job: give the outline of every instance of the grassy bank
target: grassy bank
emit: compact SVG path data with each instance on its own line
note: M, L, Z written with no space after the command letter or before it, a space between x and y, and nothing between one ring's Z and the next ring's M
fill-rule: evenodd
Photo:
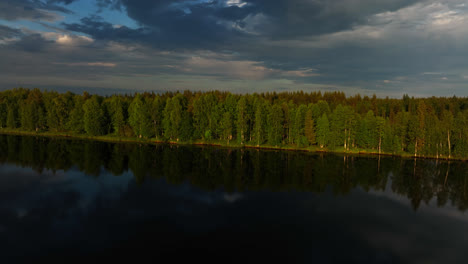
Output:
M134 137L121 137L113 135L95 136L90 136L82 134L78 134L67 132L51 132L47 131L41 132L15 130L4 128L0 128L0 134L16 135L35 136L58 138L67 138L91 140L106 142L126 142L152 144L160 144L162 143L180 145L195 145L214 146L232 148L245 148L288 151L298 151L320 153L331 153L357 155L392 156L396 156L406 158L414 158L414 155L407 153L391 153L379 152L375 150L363 149L355 149L346 150L343 148L331 149L314 146L304 147L300 148L292 145L284 145L276 146L268 145L242 144L232 141L230 142L217 140L207 141L203 141L199 140L195 141L170 141L160 140L156 138L142 139ZM417 158L451 160L458 160L467 161L468 159L442 157L418 155Z

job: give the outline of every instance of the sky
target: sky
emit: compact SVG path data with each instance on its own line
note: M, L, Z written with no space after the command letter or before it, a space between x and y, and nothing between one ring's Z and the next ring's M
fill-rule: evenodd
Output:
M468 2L461 0L433 1L429 0L175 0L0 0L0 90L19 87L78 92L86 91L99 94L130 93L141 91L221 90L237 93L299 91L342 91L349 95L355 94L400 97L404 94L415 96L468 96Z

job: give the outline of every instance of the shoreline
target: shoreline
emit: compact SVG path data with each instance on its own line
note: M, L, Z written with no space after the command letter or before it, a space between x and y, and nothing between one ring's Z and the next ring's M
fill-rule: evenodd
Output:
M251 149L266 150L289 151L293 151L315 153L323 153L344 154L362 156L374 156L378 157L382 156L387 157L399 157L409 159L429 159L451 161L460 161L467 162L468 158L463 158L427 156L416 156L409 154L395 154L391 153L370 151L361 149L356 149L347 151L324 149L320 149L316 147L300 148L296 148L293 146L280 146L258 145L240 144L236 143L230 144L224 144L220 142L205 142L195 141L183 142L159 140L155 138L149 139L140 139L133 137L119 137L111 135L99 136L89 136L82 134L78 134L59 132L45 132L23 131L0 128L0 134L7 135L30 136L34 136L54 138L77 139L98 141L102 142L125 143L163 144L178 145L206 146L219 147L234 149L247 148Z

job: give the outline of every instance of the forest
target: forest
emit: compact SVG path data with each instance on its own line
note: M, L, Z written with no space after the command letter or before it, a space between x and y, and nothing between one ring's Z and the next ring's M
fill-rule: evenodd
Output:
M180 143L199 143L238 146L271 147L317 151L359 152L448 159L468 159L468 97L440 97L416 98L405 95L400 99L371 97L358 95L347 96L342 92L296 92L237 94L221 91L202 92L186 91L182 92L119 94L108 96L92 95L86 92L79 94L18 88L0 92L0 132L18 131L36 133L50 132L59 135L107 136L120 139L129 138Z

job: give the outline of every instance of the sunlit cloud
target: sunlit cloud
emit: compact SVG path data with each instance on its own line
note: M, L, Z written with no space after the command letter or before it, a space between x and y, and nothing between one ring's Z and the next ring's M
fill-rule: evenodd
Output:
M82 66L99 67L116 67L117 65L116 63L104 62L86 62L68 63L56 63L58 62L54 63L59 65L74 66Z
M246 5L247 5L247 3L242 1L243 0L229 0L225 3L229 6L233 6L242 7Z
M88 44L93 42L94 40L91 38L84 36L74 36L66 35L62 35L57 37L56 42L60 44L67 45L73 45Z
M349 1L344 0L332 1L318 0L314 1L292 0L262 1L251 0L195 1L190 0L168 1L110 1L86 2L82 0L58 1L9 0L0 2L0 55L2 59L0 69L5 76L15 76L0 80L0 86L6 88L19 80L32 78L45 86L54 78L61 81L78 76L89 81L89 87L107 86L102 80L119 79L121 89L125 83L132 90L132 83L147 78L148 90L159 81L167 89L203 88L230 89L235 92L242 91L272 90L328 89L343 90L348 94L357 91L363 94L373 93L398 97L407 93L413 95L442 95L451 94L468 95L465 87L468 50L468 7L465 0L410 0L374 1L369 0ZM18 66L16 72L8 66L13 63ZM108 82L107 87L117 86L116 82ZM93 81L101 80L100 85L91 85Z

